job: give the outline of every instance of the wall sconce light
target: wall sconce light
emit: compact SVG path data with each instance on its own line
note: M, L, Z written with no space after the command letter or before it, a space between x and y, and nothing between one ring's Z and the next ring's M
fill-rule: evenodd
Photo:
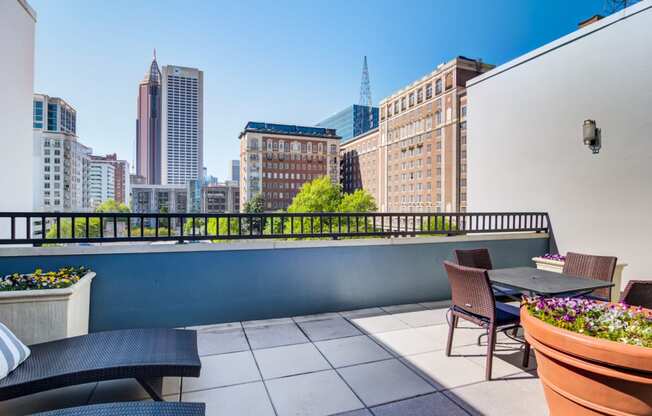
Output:
M583 124L583 140L584 144L590 148L593 154L598 154L600 150L601 146L601 129L597 128L595 120L585 120Z

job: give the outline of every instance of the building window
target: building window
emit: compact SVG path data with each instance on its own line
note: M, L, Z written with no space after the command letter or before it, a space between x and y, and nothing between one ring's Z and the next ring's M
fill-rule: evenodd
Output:
M421 88L420 87L417 91L417 103L421 103L423 100L423 89Z
M442 116L441 111L436 111L435 114L435 125L438 125L442 123Z
M445 75L445 86L446 90L447 90L453 87L453 74L454 73L450 72Z
M398 100L394 102L394 114L399 114L400 109L399 108L399 102Z
M442 81L441 79L437 79L435 83L435 94L437 95L441 94L442 90Z
M412 107L414 106L415 102L415 95L414 93L410 93L409 96L409 106Z
M432 98L432 84L430 83L429 82L426 86L426 100Z
M462 106L461 109L461 115L462 117L466 117L467 113L467 108L466 106Z

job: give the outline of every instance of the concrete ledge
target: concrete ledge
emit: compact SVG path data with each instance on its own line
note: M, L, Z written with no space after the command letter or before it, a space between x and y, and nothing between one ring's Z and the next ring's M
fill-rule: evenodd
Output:
M548 233L521 232L519 233L511 233L475 234L455 236L417 237L393 238L366 238L342 240L251 240L216 243L205 242L182 244L139 244L133 243L90 246L40 247L10 247L0 248L0 257L52 256L92 255L115 254L163 253L225 251L260 250L340 247L383 246L389 246L419 244L445 244L459 242L471 242L532 239L549 239Z

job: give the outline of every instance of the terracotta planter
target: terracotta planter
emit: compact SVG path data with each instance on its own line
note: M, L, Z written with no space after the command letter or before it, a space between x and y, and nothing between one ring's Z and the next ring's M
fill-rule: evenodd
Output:
M542 382L551 416L572 415L652 415L652 348L639 347L591 337L558 328L531 316L526 308L522 307L520 313L526 339L535 350L539 377Z

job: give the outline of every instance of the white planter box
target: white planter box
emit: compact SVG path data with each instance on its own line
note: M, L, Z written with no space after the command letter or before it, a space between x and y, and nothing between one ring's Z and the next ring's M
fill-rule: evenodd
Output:
M539 257L535 257L531 259L535 262L537 269L550 271L558 273L562 273L564 262ZM615 268L613 280L614 286L611 292L611 302L619 302L622 282L622 274L624 267L628 265L624 263L618 263Z
M90 290L92 281L95 276L95 272L88 272L75 284L67 288L13 291L0 291L0 322L4 323L21 341L28 345L80 335L88 334L89 318Z

